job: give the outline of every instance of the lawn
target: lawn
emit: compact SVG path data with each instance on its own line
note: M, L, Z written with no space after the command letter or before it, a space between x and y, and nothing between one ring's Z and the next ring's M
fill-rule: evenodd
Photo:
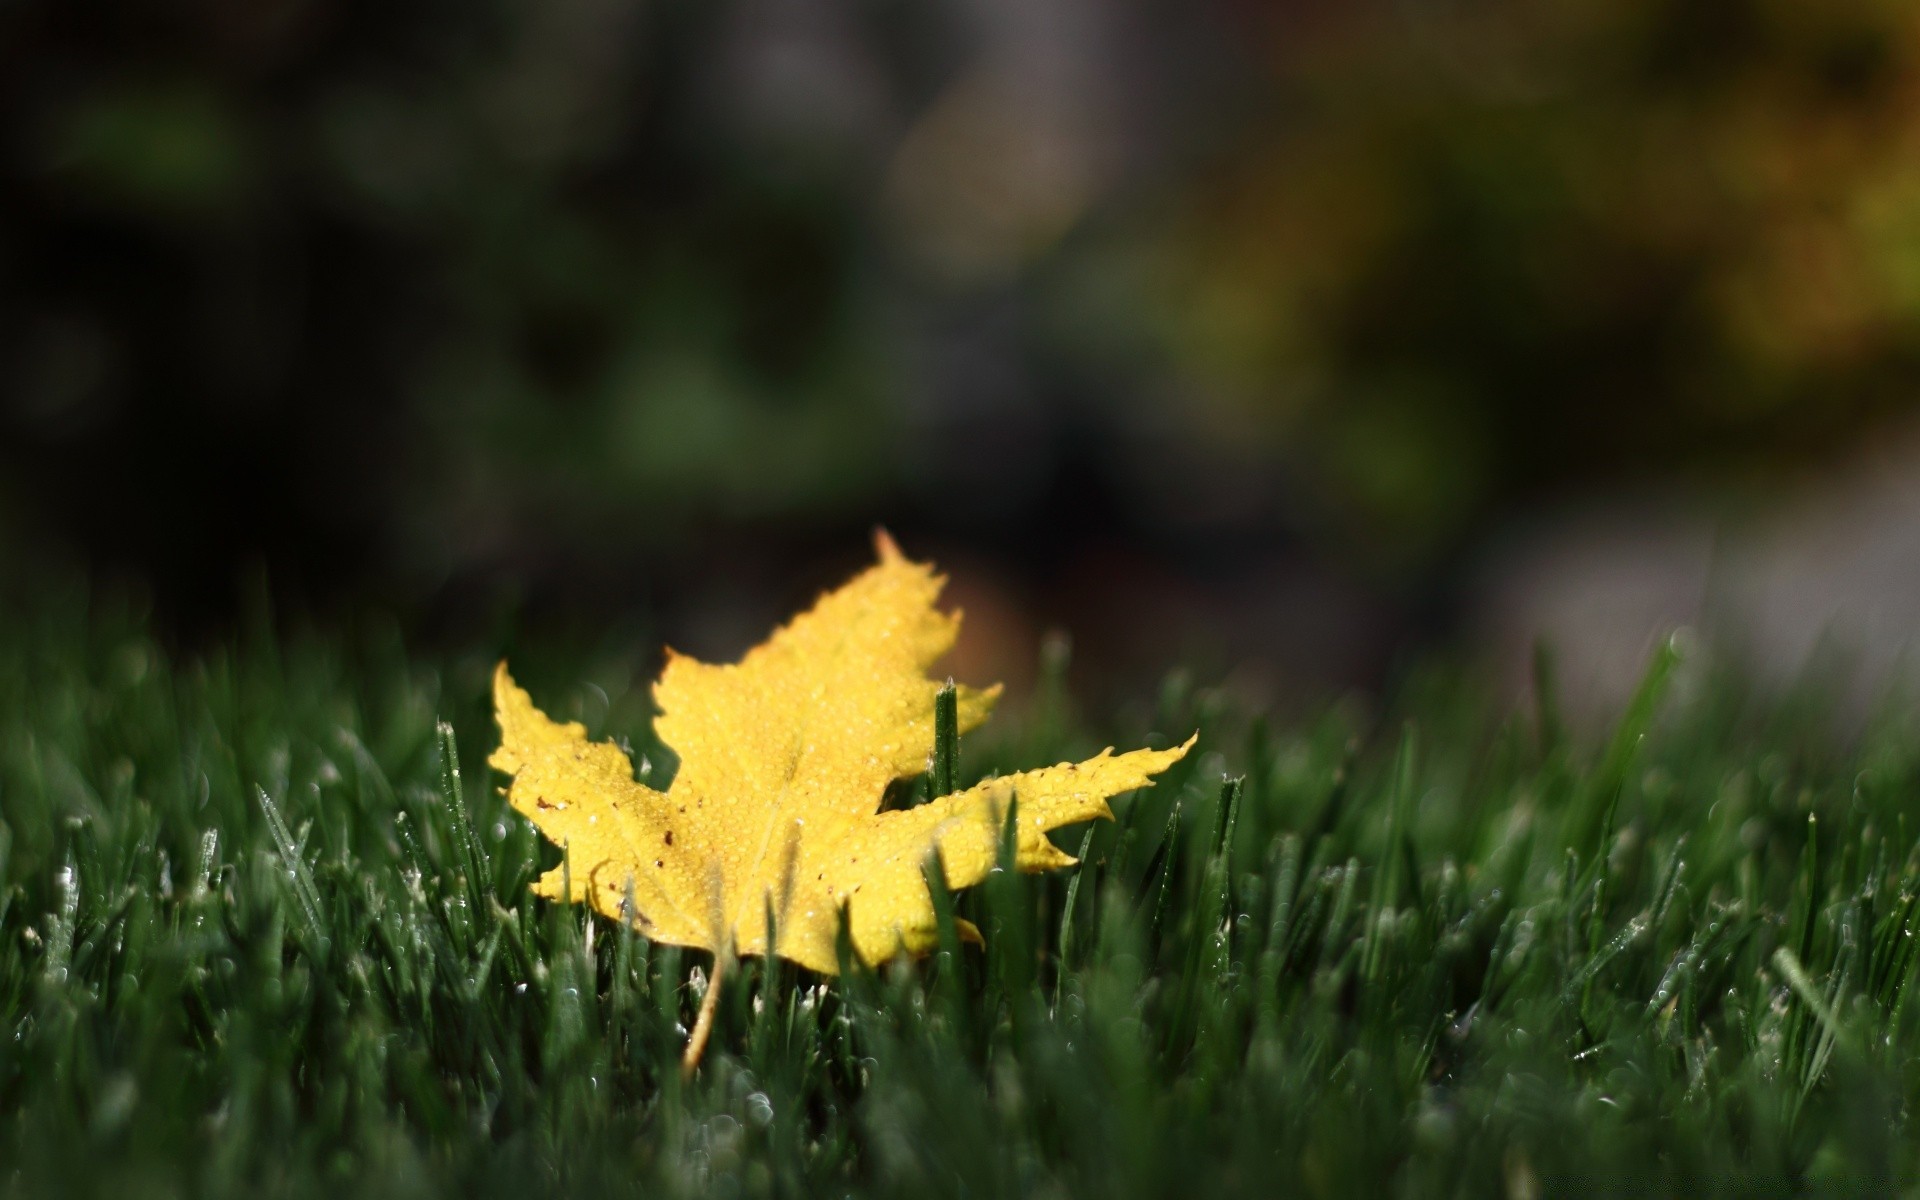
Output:
M1084 865L1047 877L1005 872L940 903L945 941L937 954L831 980L749 959L727 983L703 1068L683 1083L677 1061L711 967L707 955L653 946L613 923L526 894L559 853L508 808L489 769L488 677L501 646L419 657L382 621L314 632L261 616L228 644L168 650L128 594L77 586L10 605L0 643L0 1186L17 1195L1069 1194L1548 1195L1572 1190L1866 1192L1915 1178L1920 1024L1909 997L1920 851L1920 710L1898 697L1851 717L1825 677L1763 699L1700 652L1656 651L1637 696L1603 729L1566 728L1544 668L1538 702L1501 702L1466 669L1410 669L1385 702L1335 698L1301 718L1270 719L1175 677L1153 697L1067 697L1055 656L1036 696L961 746L960 782L1121 745L1166 745L1200 729L1200 747L1104 822L1057 835ZM588 651L515 645L515 669L555 713L629 745L650 780L669 778L674 758L651 737L646 685L659 660L639 644ZM953 937L955 915L981 926L983 949Z

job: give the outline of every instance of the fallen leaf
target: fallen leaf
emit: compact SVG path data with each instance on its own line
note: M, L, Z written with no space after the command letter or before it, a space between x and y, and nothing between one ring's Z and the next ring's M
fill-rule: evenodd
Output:
M925 673L953 644L960 620L933 607L944 580L927 565L907 561L884 534L877 538L879 562L793 620L735 665L710 665L672 652L654 689L658 735L681 757L678 771L665 793L635 782L629 758L611 743L588 741L582 724L550 720L499 665L494 698L503 740L490 763L512 777L509 801L569 856L533 886L538 895L585 903L656 941L730 954L777 954L824 974L837 971L836 932L844 909L853 948L869 965L932 948L938 935L923 865L936 850L950 889L975 885L994 868L1006 819L1017 803L1016 864L1031 872L1075 863L1048 839L1046 831L1091 819L1112 819L1107 798L1144 785L1193 746L1112 754L1001 777L907 810L879 811L887 783L925 771L933 748L936 682ZM982 723L1000 692L995 688L958 690L959 726L964 731ZM772 913L778 945L768 946L768 913Z

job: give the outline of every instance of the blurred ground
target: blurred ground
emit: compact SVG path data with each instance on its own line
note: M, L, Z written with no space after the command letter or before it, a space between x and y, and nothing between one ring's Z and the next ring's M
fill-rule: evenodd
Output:
M1270 698L1378 683L1422 648L1475 646L1508 661L1541 630L1564 643L1569 670L1603 691L1665 620L1703 621L1715 593L1771 670L1795 658L1837 612L1867 653L1887 661L1905 635L1916 551L1910 429L1920 353L1920 16L1891 0L1613 0L1146 5L1075 0L562 0L372 6L307 0L140 4L22 0L0 8L0 544L20 576L58 559L147 580L168 623L188 637L231 620L240 578L261 567L287 602L324 613L385 606L422 637L487 638L518 623L649 624L692 652L728 655L861 559L874 524L951 567L973 619L966 670L1020 679L1045 629L1071 628L1088 685L1149 679L1179 661Z
M1920 428L1909 428L1858 451L1818 483L1730 519L1702 497L1672 497L1542 520L1489 554L1474 601L1476 642L1489 646L1507 679L1517 685L1527 674L1536 638L1556 646L1567 699L1594 718L1632 692L1654 640L1674 628L1736 657L1764 684L1786 686L1808 669L1836 672L1834 698L1841 715L1856 715L1891 688L1910 688L1919 681L1911 653L1915 630L1920 630Z

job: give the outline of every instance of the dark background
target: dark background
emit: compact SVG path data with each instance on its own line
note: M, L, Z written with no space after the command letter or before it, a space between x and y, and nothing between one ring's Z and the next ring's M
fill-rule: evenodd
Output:
M0 540L16 581L71 568L142 583L165 627L190 640L225 629L251 576L306 613L396 612L418 639L484 640L532 622L585 628L642 621L692 652L727 656L864 559L875 524L947 567L973 620L960 673L1022 679L1044 629L1070 627L1095 680L1136 682L1183 660L1271 695L1377 683L1422 647L1506 655L1546 630L1602 667L1636 657L1653 627L1729 604L1795 654L1834 611L1870 593L1862 639L1877 649L1902 639L1920 584L1907 446L1920 350L1920 22L1906 3L1775 0L1449 0L1165 4L1075 0L476 0L375 4L296 0L0 1Z

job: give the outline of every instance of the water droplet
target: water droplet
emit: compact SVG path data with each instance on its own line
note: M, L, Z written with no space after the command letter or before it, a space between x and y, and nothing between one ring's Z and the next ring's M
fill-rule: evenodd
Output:
M748 1118L755 1125L763 1128L773 1123L774 1111L769 1097L763 1093L755 1092L746 1097L746 1110Z

